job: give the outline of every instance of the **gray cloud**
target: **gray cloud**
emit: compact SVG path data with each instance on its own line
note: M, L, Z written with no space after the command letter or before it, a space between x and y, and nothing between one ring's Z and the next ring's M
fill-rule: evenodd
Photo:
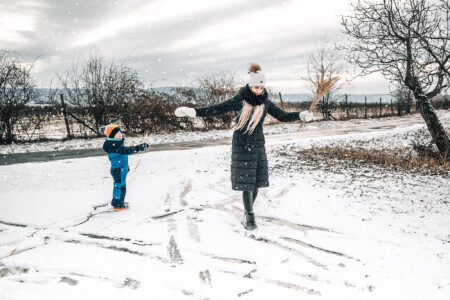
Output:
M86 57L94 50L108 58L124 62L137 70L144 81L155 86L179 84L189 84L191 79L200 76L206 70L227 70L235 73L240 80L245 80L247 63L254 61L260 62L269 79L275 83L274 89L284 92L304 91L299 74L305 70L306 55L324 34L336 41L340 39L338 10L346 10L346 0L308 2L300 0L282 1L217 1L213 6L211 1L181 1L177 0L163 1L73 1L29 0L18 5L0 2L0 30L4 38L0 42L0 49L17 51L30 61L40 56L33 71L43 87L48 86L51 79L67 70L76 59ZM19 20L28 20L23 28L13 22L1 22L3 15L7 18L19 16ZM374 84L380 88L380 92L386 92L386 82L377 78ZM326 11L325 6L334 6Z

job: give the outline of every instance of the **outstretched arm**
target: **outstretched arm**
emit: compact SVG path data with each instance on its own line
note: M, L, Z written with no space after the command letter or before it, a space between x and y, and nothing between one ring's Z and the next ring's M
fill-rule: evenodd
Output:
M132 146L128 147L121 145L117 147L111 147L105 146L103 147L106 153L115 153L127 155L132 155L140 151L144 151L149 148L147 147L150 146L146 143L144 143L136 146Z
M268 113L276 119L281 122L291 122L295 121L300 120L300 117L299 112L287 112L277 107L273 102L269 101L268 102Z
M221 103L214 105L206 107L200 108L195 108L196 114L196 116L203 117L209 117L221 115L234 110L238 110L237 105L238 105L240 101L239 97L236 96Z
M175 111L175 115L178 117L184 117L186 116L193 117L197 116L202 117L209 117L221 115L233 110L239 110L240 97L237 95L232 98L221 103L214 105L206 107L200 108L178 107Z
M137 153L139 151L136 146L132 146L128 147L122 145L122 146L119 147L115 149L115 152L119 154L131 155Z

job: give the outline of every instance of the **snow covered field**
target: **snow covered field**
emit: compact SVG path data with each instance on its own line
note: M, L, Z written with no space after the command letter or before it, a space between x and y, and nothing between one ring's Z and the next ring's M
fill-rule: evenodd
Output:
M359 169L314 168L279 153L331 144L348 145L362 144L366 147L401 147L410 142L411 133L424 125L410 125L392 130L324 137L269 141L267 145L271 186L261 190L255 204L258 229L248 233L240 223L243 213L241 193L232 191L230 180L230 145L180 151L150 152L129 157L131 170L127 182L127 198L132 210L113 213L109 206L112 190L112 179L109 174L109 162L106 156L39 163L0 166L0 299L310 299L450 299L450 179L448 175L424 175L384 170L370 166ZM449 113L445 112L440 114L448 127Z

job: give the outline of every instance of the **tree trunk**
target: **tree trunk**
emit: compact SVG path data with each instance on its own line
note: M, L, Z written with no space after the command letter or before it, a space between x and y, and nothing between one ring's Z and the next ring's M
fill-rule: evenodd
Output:
M414 95L417 101L416 106L417 109L420 113L423 118L432 137L432 138L440 152L444 157L450 153L450 139L431 104L427 96L423 92L416 90L414 93Z
M6 123L6 131L5 140L5 144L12 144L14 141L13 126L8 120Z
M397 100L397 116L401 116L402 115L403 105L405 101L405 100L401 98Z
M411 93L412 92L408 91L406 103L406 106L405 113L409 115L410 113L411 115L412 100Z

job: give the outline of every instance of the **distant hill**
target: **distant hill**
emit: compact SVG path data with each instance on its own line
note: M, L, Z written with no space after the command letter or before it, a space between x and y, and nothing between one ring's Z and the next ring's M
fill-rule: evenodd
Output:
M391 99L393 99L393 96L389 94L348 94L348 101L353 103L357 102L360 103L364 103L366 96L367 98L367 102L370 103L379 102L381 96L383 102L390 102ZM312 101L312 94L299 94L294 93L290 94L282 94L283 101L290 102L297 102ZM152 89L158 92L166 93L171 94L174 87L157 87ZM334 101L340 102L345 101L345 94L338 94L333 96ZM277 92L276 94L272 95L272 99L275 101L279 101L279 96Z

